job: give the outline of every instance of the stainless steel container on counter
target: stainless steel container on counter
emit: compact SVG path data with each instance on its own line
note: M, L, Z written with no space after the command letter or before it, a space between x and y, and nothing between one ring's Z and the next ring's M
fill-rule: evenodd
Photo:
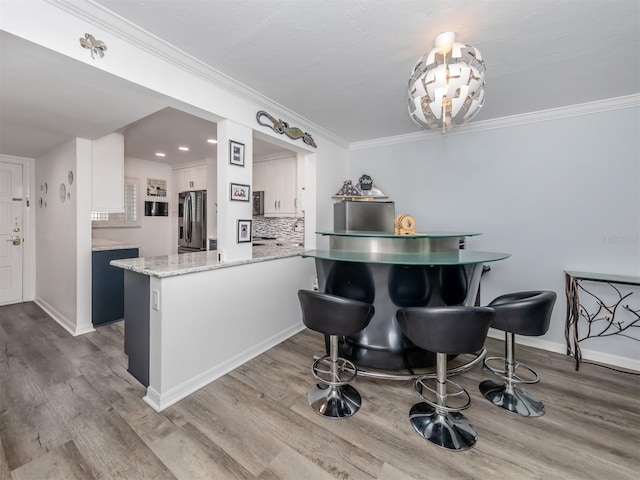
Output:
M359 231L369 231L394 232L395 206L394 202L390 201L342 201L334 204L334 231L341 231L348 230Z

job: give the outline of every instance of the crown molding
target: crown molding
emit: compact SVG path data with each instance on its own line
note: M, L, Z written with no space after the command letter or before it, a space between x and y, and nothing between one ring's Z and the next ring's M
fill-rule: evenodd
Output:
M468 124L464 126L446 133L447 136L463 135L482 131L553 120L614 110L640 106L640 94L625 96L539 111L487 120ZM423 131L414 133L381 138L365 141L351 143L349 147L350 151L426 140L440 138L443 134L433 131Z
M348 148L349 142L276 102L255 90L237 81L220 71L207 65L167 42L91 0L45 0L46 2L111 34L127 43L161 59L166 62L234 95L245 99L257 105L257 110L267 110L274 116L284 119L290 124L298 124L303 130L311 132L315 136L319 135L340 146Z

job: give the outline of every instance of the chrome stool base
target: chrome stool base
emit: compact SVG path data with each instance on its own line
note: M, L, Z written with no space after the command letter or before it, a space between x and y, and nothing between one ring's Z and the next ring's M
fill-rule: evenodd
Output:
M336 419L349 417L355 414L359 409L361 405L361 397L358 391L352 385L331 386L324 384L317 384L308 392L307 401L310 407L317 413L327 418Z
M484 397L494 404L508 411L522 416L531 417L538 417L544 415L545 411L544 404L534 395L520 388L516 385L512 385L510 390L507 389L507 385L499 383L490 380L486 380L480 383L479 388Z
M436 409L425 402L421 402L413 406L410 411L410 422L416 432L427 440L440 447L448 450L463 451L471 448L477 442L477 435L473 427L465 416L458 412L453 412L444 414L436 412Z

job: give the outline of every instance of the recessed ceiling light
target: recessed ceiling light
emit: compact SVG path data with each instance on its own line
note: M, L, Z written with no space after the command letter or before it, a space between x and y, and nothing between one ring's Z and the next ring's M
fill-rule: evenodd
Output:
M157 156L160 157L165 157L166 155L164 153L158 152L154 154Z
M185 146L179 146L179 148L178 146L179 150L184 151L189 151L189 148Z
M216 139L207 139L207 142L212 144L216 144L218 143Z

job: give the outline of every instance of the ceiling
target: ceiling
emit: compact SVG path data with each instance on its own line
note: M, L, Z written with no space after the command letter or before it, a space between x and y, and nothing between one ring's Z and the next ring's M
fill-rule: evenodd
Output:
M443 31L456 31L458 40L478 47L486 63L486 102L474 122L640 93L640 3L636 0L360 0L216 0L206 1L94 0L98 4L295 113L349 143L421 131L407 116L406 84L415 60L431 49L434 36ZM208 121L199 123L210 133L213 117L96 69L0 32L0 153L33 157L70 136L94 138L131 124L130 132L146 130L137 120L170 106L174 109L159 115L188 113ZM156 139L144 139L147 149L160 138L168 140L166 132L158 127Z
M196 163L208 158L216 158L216 146L205 142L209 138L216 138L217 128L214 116L60 54L4 32L0 30L0 154L31 158L37 158L52 148L77 137L95 139L115 131L123 132L125 137L125 156L175 165ZM290 153L290 150L254 137L254 157L261 159ZM189 152L178 151L178 146L189 146ZM165 152L165 158L156 157L155 152Z

